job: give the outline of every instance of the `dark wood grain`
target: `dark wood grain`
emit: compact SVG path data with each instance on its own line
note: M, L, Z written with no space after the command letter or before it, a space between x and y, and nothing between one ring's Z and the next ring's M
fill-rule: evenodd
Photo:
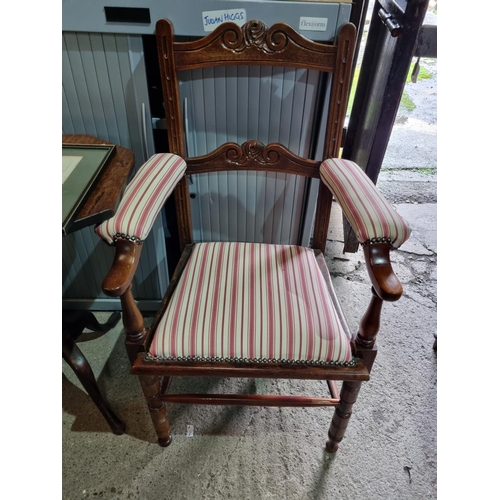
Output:
M368 272L374 288L378 296L385 301L397 301L401 296L403 292L402 286L399 280L393 270L390 258L390 246L386 243L377 243L366 245L363 249Z
M242 394L173 394L169 395L163 395L159 398L165 402L188 404L213 405L242 406L261 406L284 407L318 407L335 406L339 403L339 399L301 396L273 395Z
M329 104L328 120L325 137L325 144L323 154L323 159L339 157L345 117L347 109L351 80L352 64L356 41L356 30L353 24L347 23L342 26L339 32L337 43L339 52L335 62L335 68Z
M331 380L326 380L332 398L337 400L340 399L338 388L335 381Z
M312 248L317 249L324 253L326 249L326 244L331 215L332 201L333 199L332 194L326 185L322 181L319 186L315 215L312 243Z
M183 137L182 119L182 115L178 77L175 67L174 37L173 28L170 22L159 22L156 25L156 34L157 46L165 110L166 114L169 152L174 153L184 158L185 156L185 149Z
M79 311L73 314L66 312L63 316L62 347L62 352L63 358L73 371L92 400L107 422L114 434L120 435L125 432L125 425L115 413L100 390L89 362L76 344L77 339L82 333L85 328L89 328L101 335L106 333L117 324L120 318L120 314L115 312L108 320L105 324L98 323L94 315L89 311ZM75 317L69 318L74 314Z
M191 208L187 176L185 175L179 182L174 191L178 230L180 248L181 253L185 246L193 243Z
M139 377L141 385L151 418L158 437L158 443L164 447L170 445L172 439L170 425L167 415L165 403L160 399L161 391L161 386L160 379L155 376L145 375L140 377Z
M340 402L337 406L328 433L328 439L326 445L326 450L331 453L337 451L340 443L343 438L352 413L353 406L357 399L361 384L360 382L350 382L346 381L342 385L340 393Z
M126 335L125 344L130 363L132 363L139 353L143 353L145 349L144 345L147 334L147 329L145 328L144 319L136 304L132 294L132 287L130 284L129 288L120 297L123 314L123 324Z
M191 42L173 44L176 52L175 66L178 71L189 69L227 65L245 65L280 66L313 69L332 73L337 52L337 46L321 43L316 43L304 37L289 26L283 23L278 23L268 28L261 21L253 20L248 22L241 28L233 23L225 23L217 27L212 33L201 39ZM172 28L168 20L159 20L156 25L156 32L164 44L168 42L169 32Z
M128 180L133 169L135 160L133 151L116 145L116 150L109 162L100 176L92 191L81 208L76 215L72 227L72 232L84 227L100 223L110 218L114 215ZM66 134L62 136L62 144L105 144L110 145L112 143L90 135L72 135Z
M279 143L272 143L266 146L258 140L245 141L241 146L235 143L226 143L207 155L187 158L187 174L196 174L208 172L237 170L254 171L281 172L315 178L320 178L319 169L321 162L299 157Z
M143 245L128 240L118 239L115 244L115 254L113 263L109 271L103 281L102 288L105 294L112 297L119 297L128 289L132 281L138 265Z
M316 366L304 364L259 363L213 362L145 361L145 353L140 353L132 366L131 373L139 375L148 373L160 376L191 376L214 377L261 378L273 378L315 380L342 380L365 381L370 379L369 373L363 361L359 360L355 366L334 366L322 365Z
M365 349L370 349L374 346L380 326L380 319L383 301L372 287L372 296L368 307L363 317L360 322L359 330L355 340L356 346Z

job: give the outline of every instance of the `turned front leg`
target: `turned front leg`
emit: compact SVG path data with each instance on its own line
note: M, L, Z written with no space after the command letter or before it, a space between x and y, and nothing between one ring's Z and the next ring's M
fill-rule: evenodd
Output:
M352 412L352 408L357 399L358 394L361 386L361 382L343 382L340 394L340 402L335 411L328 433L328 439L326 445L326 450L331 453L337 451L346 431Z
M367 368L370 372L377 352L375 343L380 324L380 318L383 301L372 287L372 298L365 314L360 323L359 330L354 342L354 348L357 356L363 360ZM343 438L351 416L353 406L357 399L359 391L361 387L361 382L347 382L343 382L340 394L340 402L335 411L328 434L328 440L326 444L326 450L331 453L337 451L340 443Z
M372 282L372 296L368 307L360 323L358 334L352 343L353 354L362 360L370 372L377 353L376 344L376 339L379 329L382 306L384 300L395 301L399 299L403 290L401 284L392 269L389 257L390 246L386 243L379 243L365 246L364 250L368 273ZM336 452L344 435L351 416L353 406L356 401L361 386L361 382L344 381L342 385L339 404L336 408L328 434L328 439L326 446L327 452Z
M167 415L165 403L160 400L161 392L161 386L159 377L155 376L143 375L139 377L143 392L146 399L148 408L158 439L159 444L164 447L168 446L172 441L170 425Z

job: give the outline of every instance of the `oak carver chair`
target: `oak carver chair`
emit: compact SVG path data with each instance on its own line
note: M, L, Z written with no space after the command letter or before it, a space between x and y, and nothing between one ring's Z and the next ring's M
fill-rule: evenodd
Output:
M200 40L175 43L173 28L169 20L159 20L156 29L170 152L153 155L141 168L127 188L115 216L96 228L97 234L115 248L115 259L102 287L107 295L121 298L127 352L133 374L138 375L160 446L169 446L172 437L165 403L274 406L335 406L326 444L327 452L336 452L344 434L362 382L369 380L376 353L376 340L383 301L397 301L403 289L391 266L390 251L399 247L411 234L408 226L354 162L338 158L347 104L356 28L350 23L341 27L335 45L310 41L283 23L268 28L259 21L251 21L240 27L233 23L225 23ZM227 143L203 156L187 157L177 74L183 70L225 65L250 65L306 68L332 74L327 123L322 161L299 157L277 142L266 145L251 138L242 144ZM192 233L188 176L214 171L219 172L229 170L279 172L320 179L311 247L245 242L195 242ZM339 305L324 257L333 195L352 225L362 246L372 284L372 297L355 336L350 333ZM148 329L132 295L131 284L141 253L142 244L167 196L174 194L182 253L160 309ZM251 394L168 394L173 376L270 378L326 380L331 396L326 398Z

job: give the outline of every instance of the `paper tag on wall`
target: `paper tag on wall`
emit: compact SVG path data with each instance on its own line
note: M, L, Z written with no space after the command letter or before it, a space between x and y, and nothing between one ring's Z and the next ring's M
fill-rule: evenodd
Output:
M304 31L326 31L328 22L328 18L304 17L300 17L299 26L299 30Z
M233 22L240 26L242 26L246 21L246 9L226 9L228 10L206 11L202 12L202 19L203 27L205 32L209 32L213 31L216 27L225 22Z

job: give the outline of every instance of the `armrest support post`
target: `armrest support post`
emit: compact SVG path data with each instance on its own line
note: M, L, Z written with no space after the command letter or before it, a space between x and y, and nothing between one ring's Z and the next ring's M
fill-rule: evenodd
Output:
M135 361L137 354L145 350L144 343L146 336L146 331L143 317L136 304L131 291L132 286L130 286L120 298L122 306L124 328L126 335L126 341L125 343L128 356L131 364Z
M390 247L388 243L377 243L364 246L364 253L368 272L374 289L379 298L386 301L397 301L402 294L403 290L401 283L393 271L390 260Z
M362 349L372 349L375 343L376 338L380 325L380 318L383 301L372 287L372 298L365 314L361 320L358 333L355 340L356 347Z
M142 245L127 240L117 239L114 260L111 268L103 281L102 288L105 294L112 297L121 297L129 288L138 265L142 247Z
M375 243L364 246L364 253L368 271L372 284L372 296L366 312L361 320L358 333L355 339L355 348L361 353L375 349L375 344L376 338L380 325L380 318L383 301L395 301L399 299L403 291L401 283L393 271L390 260L390 245L387 243Z
M115 257L111 268L104 280L102 286L103 290L107 295L120 298L123 316L123 324L126 335L126 350L132 364L138 352L144 351L144 342L146 335L146 331L143 317L137 306L132 294L132 281L139 262L139 258L142 250L142 245L127 240L117 239L116 244Z

